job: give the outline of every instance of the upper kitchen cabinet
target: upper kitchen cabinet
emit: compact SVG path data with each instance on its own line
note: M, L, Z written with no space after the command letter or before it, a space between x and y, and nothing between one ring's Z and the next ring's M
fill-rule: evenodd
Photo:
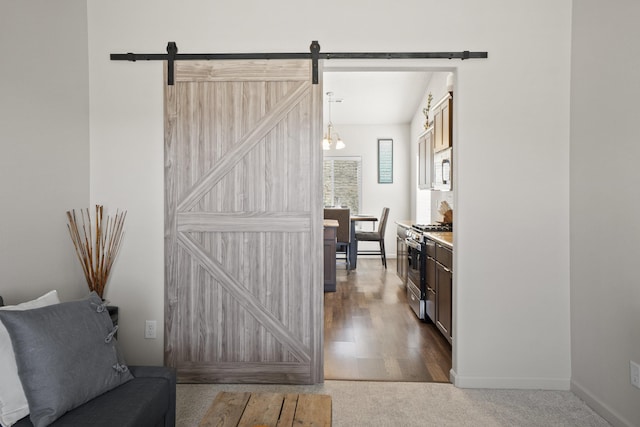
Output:
M418 168L418 189L427 189L431 188L431 182L428 165L430 164L432 144L433 144L433 126L430 127L419 136L418 143L418 153L419 157Z
M433 142L434 152L438 152L453 146L452 145L452 115L453 111L452 104L452 92L448 92L434 107L434 144Z

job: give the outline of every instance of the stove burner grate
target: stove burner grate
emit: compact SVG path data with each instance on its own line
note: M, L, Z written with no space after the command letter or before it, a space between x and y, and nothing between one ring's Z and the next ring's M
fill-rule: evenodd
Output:
M439 224L416 224L412 225L413 229L423 232L438 232L436 231L444 232L448 232L453 231L453 223L441 223Z

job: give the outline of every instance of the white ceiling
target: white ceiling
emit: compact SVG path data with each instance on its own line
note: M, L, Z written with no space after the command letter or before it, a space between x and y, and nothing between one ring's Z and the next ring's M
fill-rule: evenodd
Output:
M333 100L341 99L344 101L331 103L331 119L334 125L400 124L409 123L412 119L424 95L431 76L431 72L396 71L334 72L328 71L323 74L324 98L324 120L326 125L329 119L328 102L327 92L333 92Z

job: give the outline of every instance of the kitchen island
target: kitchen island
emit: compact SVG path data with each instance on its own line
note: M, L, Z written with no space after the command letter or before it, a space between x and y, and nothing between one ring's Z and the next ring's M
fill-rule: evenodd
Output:
M324 229L324 292L336 292L336 246L338 221L325 219L323 223Z

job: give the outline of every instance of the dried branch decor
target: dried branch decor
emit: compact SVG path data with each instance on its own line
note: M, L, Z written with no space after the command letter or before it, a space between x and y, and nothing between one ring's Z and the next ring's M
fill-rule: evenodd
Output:
M80 221L78 221L75 210L67 211L68 229L78 257L83 269L88 286L90 291L95 291L102 299L112 266L119 250L123 234L123 228L127 212L116 212L115 217L111 218L108 215L103 219L103 205L96 205L95 216L92 223L88 208L80 211Z

